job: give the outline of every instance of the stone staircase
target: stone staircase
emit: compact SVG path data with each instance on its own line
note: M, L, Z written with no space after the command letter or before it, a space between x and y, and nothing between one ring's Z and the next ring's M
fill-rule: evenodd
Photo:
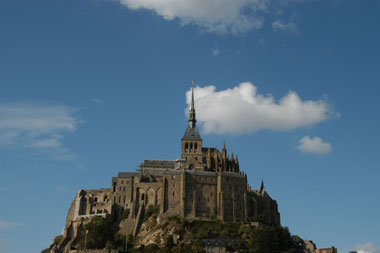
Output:
M138 233L142 223L144 215L145 209L145 204L141 204L138 211L136 219L136 222L134 228L133 233L134 237Z

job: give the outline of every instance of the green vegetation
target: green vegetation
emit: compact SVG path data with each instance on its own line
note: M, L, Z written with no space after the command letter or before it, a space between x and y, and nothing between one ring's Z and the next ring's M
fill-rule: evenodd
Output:
M201 239L210 238L220 239L227 238L226 243L227 249L231 251L250 252L281 252L291 250L294 252L302 252L303 240L298 236L291 236L288 229L278 226L272 226L256 228L252 227L249 223L239 222L241 223L224 223L218 220L210 221L190 221L174 216L168 218L168 222L175 222L180 226L174 231L182 237L187 236L195 240L199 243ZM170 249L175 252L181 252L196 252L194 244L188 247L186 246L174 246L170 247L172 244L170 236L167 243ZM199 250L204 248L198 244L198 245ZM259 221L260 216L256 217Z
M59 245L59 244L62 240L63 239L63 235L60 235L56 236L53 240L52 244L48 247L50 248L47 248L41 251L41 253L50 253L50 251L54 246L55 245Z
M80 235L76 242L76 247L79 249L84 249L86 240L86 249L100 249L104 248L111 249L118 249L120 250L125 249L126 237L117 233L117 226L114 226L114 224L110 218L103 218L98 216L93 218L90 222L85 225L84 226ZM84 231L88 230L87 239L85 240L86 235Z
M86 248L100 249L105 247L107 242L113 240L113 237L115 232L112 226L112 223L110 219L105 219L101 217L94 217L89 223L84 226L84 231L88 230L87 240L87 244Z
M145 220L149 219L152 216L153 219L156 219L159 213L159 207L157 206L149 205L146 210L145 212L144 219Z
M201 238L220 237L218 236L227 237L235 237L239 235L238 233L240 225L239 223L223 223L217 220L213 221L194 221L190 223L188 223L186 228L185 229L191 232L191 235L195 238Z
M130 209L126 208L128 209L124 209L122 213L122 219L127 219L128 218L130 213Z
M116 249L120 253L143 253L147 252L158 253L199 253L204 252L204 247L202 239L214 239L223 241L228 251L235 252L255 252L262 253L291 251L294 252L303 252L304 242L299 236L292 236L287 227L271 226L255 228L249 222L225 223L218 220L208 221L189 221L183 218L176 216L166 218L166 223L156 226L153 221L153 229L170 229L182 239L179 244L175 245L172 235L168 235L164 247L160 248L157 244L151 244L138 248L134 248L137 238L130 234L126 237L117 233L118 227L110 218L95 217L82 228L82 232L75 244L78 249L84 249L85 231L88 229L86 249ZM160 210L155 206L149 205L145 212L145 218L154 221L158 214ZM43 250L42 253L48 253L51 248L62 240L62 235L55 238L50 248ZM260 221L260 215L249 221ZM124 211L122 216L126 217L129 215L129 211ZM126 251L126 242L128 250Z
M251 231L248 235L248 249L253 252L267 253L288 251L293 248L294 244L293 239L290 234L287 227L283 228L284 227L274 226L269 228L256 228Z
M265 215L263 214L259 214L259 215L252 217L248 218L248 221L251 222L260 222L265 223Z

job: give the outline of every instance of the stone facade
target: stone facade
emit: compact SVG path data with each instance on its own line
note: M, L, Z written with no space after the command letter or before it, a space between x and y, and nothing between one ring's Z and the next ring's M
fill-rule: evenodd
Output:
M150 205L158 206L160 211L159 218L176 215L184 218L205 220L216 219L227 222L247 221L251 217L261 215L265 217L265 223L272 225L280 225L280 216L278 209L277 202L270 197L262 183L260 189L254 190L248 185L246 173L241 172L237 155L227 153L227 149L224 143L221 151L215 148L204 147L196 125L194 102L193 99L189 112L188 126L181 141L181 156L175 160L146 160L141 164L139 172L119 172L118 176L112 178L111 188L95 190L80 190L73 201L68 214L63 242L60 244L60 249L67 248L75 239L75 231L93 216L98 215L102 216L113 215L120 217L123 210L129 209L130 213L131 227L130 232L137 232L144 208Z

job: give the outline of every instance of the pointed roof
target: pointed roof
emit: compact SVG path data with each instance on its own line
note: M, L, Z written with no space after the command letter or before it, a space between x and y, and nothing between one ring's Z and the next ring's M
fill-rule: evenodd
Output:
M261 185L260 189L260 193L262 194L266 192L265 185L264 186L264 182L263 179Z
M189 120L188 118L189 125L191 128L195 128L196 126L196 116L195 112L194 97L194 89L192 85L192 89L191 92L192 90L191 104L189 110Z
M194 89L192 85L192 93L191 104L189 109L189 113L188 126L182 139L183 140L201 140L201 138L197 128L196 127L196 118L194 100ZM191 83L194 85L194 82Z
M201 138L197 128L196 127L192 127L188 126L182 139L185 140L201 140Z

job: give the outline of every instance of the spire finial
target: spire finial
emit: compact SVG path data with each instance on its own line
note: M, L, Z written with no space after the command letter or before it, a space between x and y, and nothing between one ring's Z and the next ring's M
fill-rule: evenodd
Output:
M188 123L189 121L189 125L191 128L195 127L196 123L195 111L194 100L194 82L192 79L192 91L191 104L189 110L189 118Z
M266 190L264 185L264 181L262 178L262 181L260 189L260 193L263 194Z

